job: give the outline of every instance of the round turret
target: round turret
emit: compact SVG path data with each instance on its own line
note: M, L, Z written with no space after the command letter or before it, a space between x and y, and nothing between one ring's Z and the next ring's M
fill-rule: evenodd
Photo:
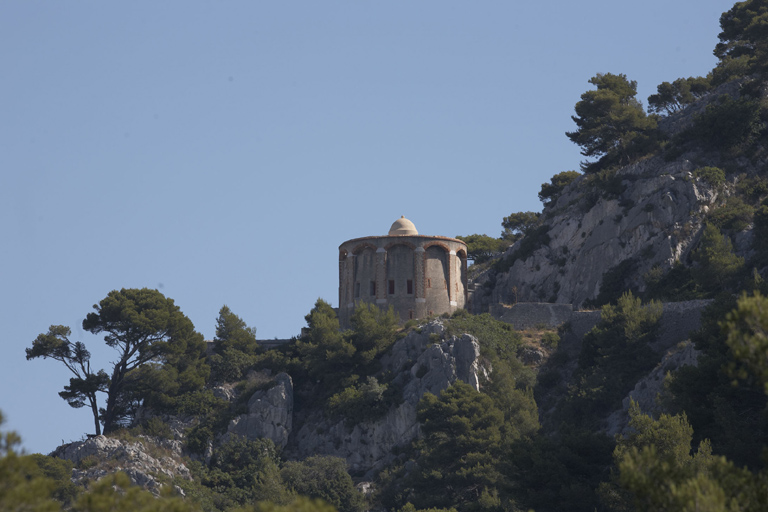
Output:
M446 237L419 235L413 222L402 216L392 224L387 235L358 238L346 241L339 248L339 319L342 328L348 328L356 304L371 303L385 309L392 306L401 322L449 313L466 307L468 298L467 277L467 246L460 240Z

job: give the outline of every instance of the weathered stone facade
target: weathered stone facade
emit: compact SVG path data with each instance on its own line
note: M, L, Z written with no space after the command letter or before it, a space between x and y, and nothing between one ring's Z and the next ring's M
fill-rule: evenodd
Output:
M339 246L339 319L342 327L348 327L355 305L361 302L373 303L383 308L392 306L402 322L452 312L467 305L467 247L461 240L445 237L420 235L411 221L403 217L395 222L387 235L352 239Z

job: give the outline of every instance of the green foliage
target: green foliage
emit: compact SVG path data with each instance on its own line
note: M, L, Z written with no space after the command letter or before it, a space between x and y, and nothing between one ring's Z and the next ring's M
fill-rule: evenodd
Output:
M413 483L413 492L409 499L417 508L454 506L459 510L466 510L479 501L484 493L498 493L503 478L500 472L500 458L504 445L500 427L504 419L503 413L496 407L490 397L476 391L467 384L457 381L450 387L442 391L439 398L429 393L425 394L418 406L417 417L422 426L423 440L419 443L420 455L417 461L420 469Z
M216 335L214 339L214 346L216 353L210 358L211 376L214 381L223 382L232 382L241 379L249 368L255 364L257 355L261 350L256 339L256 329L247 326L243 320L235 314L225 305L220 310L217 320Z
M111 377L101 369L97 373L90 368L90 355L83 344L69 342L70 328L63 326L51 326L47 334L41 334L27 351L27 358L50 357L61 362L76 375L60 395L74 407L81 407L88 402L94 415L97 434L99 430L98 419L104 424L104 432L110 432L129 420L141 401L151 407L171 409L175 400L187 393L198 391L204 386L209 370L204 360L205 343L190 321L172 301L157 291L144 288L115 290L94 307L96 313L89 313L83 323L83 329L94 334L105 333L104 341L118 352L118 358L113 364ZM96 413L96 392L107 392L107 406Z
M216 323L216 331L214 339L214 344L217 351L227 348L233 348L242 352L252 352L257 351L258 347L256 339L256 329L252 327L248 327L244 321L238 316L233 313L225 304L220 310Z
M736 187L737 194L741 196L751 204L756 204L768 196L768 178L761 176L747 176L745 173L738 176Z
M744 78L750 74L750 61L749 57L744 55L734 58L727 58L720 61L711 73L711 83L713 87L718 86L733 80Z
M0 511L26 511L55 512L63 509L75 512L102 512L106 511L123 512L158 512L162 511L179 512L188 512L200 510L195 504L184 501L181 497L175 496L169 486L162 491L160 498L131 484L128 476L123 473L117 473L103 477L84 492L71 482L72 465L67 461L41 455L21 455L16 451L20 441L19 436L11 432L0 434ZM0 424L3 421L0 413Z
M226 408L229 403L224 399L216 397L211 389L205 389L183 394L177 397L173 401L173 409L174 413L182 415L199 416L204 416L215 413Z
M516 354L522 343L522 336L508 324L495 320L489 315L472 315L466 311L457 311L445 324L445 336L458 336L468 333L477 338L483 360L492 371L488 377L481 380L482 392L475 391L471 386L458 380L438 396L427 394L420 401L417 414L422 428L423 438L414 442L406 453L413 453L415 466L409 473L403 467L390 469L382 475L383 501L388 508L405 507L401 510L455 507L458 511L479 510L516 510L511 489L512 484L507 473L510 449L515 442L526 442L539 431L538 413L531 389L534 381L534 374L517 359Z
M694 262L698 264L693 270L694 276L701 289L712 294L733 288L744 265L744 259L734 254L730 239L721 234L720 230L713 224L706 224L699 245L693 255Z
M451 508L447 509L443 508L434 508L434 507L423 509L417 509L414 505L409 502L404 506L396 512L457 512L455 508Z
M53 480L54 486L51 495L52 498L60 503L65 507L69 507L78 497L82 489L72 482L72 473L73 465L70 461L36 453L28 456L37 465L38 471L36 477L43 477Z
M88 405L93 415L96 436L101 434L97 396L97 392L107 392L109 384L109 377L103 370L93 371L90 365L90 353L82 342L72 343L69 339L71 332L69 327L58 325L51 325L47 334L40 334L34 341L32 347L26 349L26 359L30 360L38 357L49 358L60 362L76 376L70 379L70 383L59 395L68 402L71 407L78 408Z
M212 442L216 434L224 431L231 417L230 405L226 400L215 397L211 390L205 390L199 395L199 400L195 400L192 394L185 395L191 399L180 407L182 414L191 414L196 416L199 421L185 432L185 447L192 453L201 455L205 453L210 442Z
M636 431L625 439L620 440L614 453L614 459L619 470L618 482L628 491L637 510L660 511L697 511L764 510L768 502L762 484L746 470L737 468L722 457L713 456L709 442L703 440L695 454L691 454L692 429L684 416L661 415L657 422L642 414L635 403L630 410L630 426Z
M649 96L648 100L650 112L660 113L664 111L669 114L679 111L683 106L692 103L710 90L711 86L707 78L699 77L690 77L688 78L680 78L671 83L665 82L657 86L657 94Z
M700 178L711 186L714 187L718 187L725 183L725 174L723 170L717 167L702 167L695 169L692 173L694 177Z
M610 303L615 303L627 290L626 284L628 280L633 274L637 266L637 260L634 258L629 258L612 267L606 271L602 278L599 294L594 299L585 301L584 307L598 307Z
M527 211L525 212L518 212L512 213L508 216L504 217L502 221L502 226L504 229L502 232L502 238L511 241L515 240L530 233L541 225L540 213L536 212Z
M369 365L380 355L390 348L394 342L399 323L392 307L384 310L373 304L361 303L355 309L349 321L353 328L351 332L346 333L355 350L353 359L359 371L365 372L370 369Z
M338 319L332 307L322 299L318 299L314 307L305 318L308 325L308 334L296 341L296 348L303 367L309 376L316 380L327 381L339 374L350 374L353 368L353 360L356 350L354 344L341 333Z
M112 431L122 423L130 419L139 400L143 399L145 405L170 412L174 411L174 401L185 394L202 389L209 374L209 368L205 361L205 343L201 334L196 332L192 323L169 298L164 297L159 291L145 289L123 289L111 292L94 307L95 312L89 313L83 323L83 328L93 334L105 333L105 343L117 351L119 359L115 362L109 386L106 407L101 415L105 432Z
M531 435L539 429L537 409L532 393L535 377L532 370L521 363L517 357L517 353L523 343L522 335L509 324L495 319L488 314L473 315L465 310L458 310L446 325L446 334L459 336L465 333L470 334L478 340L481 354L493 369L492 375L488 381L483 382L483 392L491 398L494 404L504 415L504 422L501 427L504 438L510 440Z
M768 352L768 298L764 297L757 291L751 298L744 293L738 301L736 309L727 314L723 327L727 333L726 343L731 350L734 358L738 364L731 367L731 373L741 379L753 378L763 385L766 394L768 394L768 361L765 356Z
M503 253L510 244L509 240L501 238L494 238L487 235L474 234L466 236L457 236L456 238L463 241L467 244L468 258L472 260L477 264L488 260L493 257Z
M542 344L548 348L552 349L556 349L558 345L560 340L560 336L555 332L547 332L542 335L541 340Z
M144 433L149 436L165 439L174 439L173 433L169 425L160 418L158 417L152 417L143 422L142 428Z
M768 262L768 200L764 200L755 210L754 219L754 231L753 246L757 254L756 253L755 262L764 265Z
M731 196L726 199L725 204L715 209L710 213L709 218L710 222L722 230L733 232L739 232L744 230L751 225L753 220L755 209L738 196Z
M348 387L328 399L328 411L331 416L345 420L348 426L352 426L365 421L369 421L377 419L385 414L392 404L384 398L388 386L380 384L375 377L369 376L364 383Z
M550 228L548 225L544 224L531 231L518 242L516 250L509 256L498 260L494 263L492 268L498 272L506 272L513 265L515 261L519 260L526 261L538 249L549 243L550 239L548 232Z
M625 185L621 176L617 173L617 169L613 168L602 169L592 173L587 177L586 183L593 186L596 192L600 193L604 197L610 199L614 198L619 199L626 190L627 186Z
M287 504L283 505L276 504L269 502L260 502L255 505L238 509L234 512L336 512L337 508L319 499L314 499L298 496L294 500Z
M0 511L11 511L22 510L51 512L60 510L60 504L54 499L53 495L56 485L53 479L42 473L41 469L32 457L18 454L17 449L21 442L20 436L13 432L2 432L0 436ZM0 412L0 425L5 421Z
M698 350L702 351L697 366L683 366L668 377L666 383L667 391L664 395L664 404L671 412L685 412L694 428L694 438L696 442L710 438L717 453L726 456L737 464L761 468L760 452L754 447L768 440L768 427L764 413L768 400L763 391L762 386L755 382L738 381L738 386L734 386L730 370L736 362L726 342L727 332L720 328L727 314L736 307L736 300L731 293L720 294L702 313L702 325L700 330L692 333L691 338Z
M275 447L271 440L266 439L250 440L237 436L233 436L215 451L209 470L202 480L203 485L215 490L220 501L242 505L259 501L270 501L276 503L286 503L290 499L281 477L278 466L279 461Z
M587 424L607 412L617 407L641 375L653 368L658 358L649 345L656 337L662 312L662 305L655 301L643 307L641 300L626 292L618 300L616 305L606 305L602 308L600 321L584 336L573 388L570 392L569 401L561 415L578 424Z
M387 350L394 343L398 327L398 321L393 309L382 310L373 304L362 303L357 306L350 320L353 329L343 332L339 331L339 322L332 307L319 298L314 308L306 317L310 332L295 343L300 369L312 379L321 383L326 396L339 392L357 379L359 374L370 374L375 371L377 358Z
M162 492L161 499L157 499L153 494L131 484L129 477L125 473L119 472L102 478L91 487L88 492L81 495L71 510L76 512L188 512L200 510L196 505L185 500L181 497L172 495L173 491L167 488Z
M631 400L629 411L631 433L619 441L614 451L614 461L618 464L633 450L639 450L645 447L654 446L659 456L669 458L677 465L683 464L689 459L690 455L693 430L684 414L672 416L663 413L657 421L642 413L637 403Z
M624 74L615 75L607 73L596 75L588 81L598 89L585 92L575 106L576 116L571 117L578 127L576 131L566 133L570 140L582 147L582 156L600 158L595 162L584 162L582 166L583 170L593 172L614 165L626 165L636 158L644 155L658 147L656 123L656 117L646 115L641 104L635 97L637 92L637 82L628 80Z
M707 106L706 110L696 118L694 126L682 135L683 140L696 140L705 147L737 152L746 148L755 140L761 129L759 103L751 98L745 97L734 100L730 95L722 95L718 101Z
M567 424L563 424L557 433L539 435L530 442L518 442L514 444L510 457L518 501L533 509L541 512L567 510L571 512L594 512L598 505L598 498L595 492L600 481L606 477L606 469L610 463L613 444L609 438L602 434L586 430L576 429Z
M446 334L450 336L459 336L465 333L473 335L478 340L482 356L493 359L498 358L513 366L520 371L521 377L526 373L523 369L517 367L518 362L516 355L523 342L522 335L510 324L495 319L489 314L473 315L465 310L457 310L446 325ZM530 375L524 378L526 385L532 383Z
M649 272L644 275L644 280L646 284L646 290L644 294L644 300L659 300L663 302L670 302L700 299L704 297L704 292L700 290L695 280L693 270L682 263L678 261L673 267L666 272L659 266L653 267Z
M362 512L365 508L365 501L363 496L355 487L353 482L346 469L346 462L342 458L326 456L312 456L300 462L286 462L281 470L281 474L286 486L294 492L307 497L321 499L335 507L341 512Z
M582 175L579 172L571 170L555 174L551 179L549 183L545 183L541 185L541 189L538 195L541 202L546 205L556 202L556 201L566 186L573 182L577 178Z
M735 4L730 10L721 15L720 24L722 31L718 36L720 42L716 45L714 53L720 60L719 67L740 60L743 68L740 77L750 73L764 73L768 64L768 10L768 5L765 0L746 0Z

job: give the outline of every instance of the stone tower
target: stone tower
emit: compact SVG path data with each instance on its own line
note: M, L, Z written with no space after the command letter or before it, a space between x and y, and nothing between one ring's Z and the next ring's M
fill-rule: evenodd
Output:
M342 328L349 327L349 320L357 303L364 302L373 303L383 308L392 306L402 322L455 311L467 305L467 248L464 242L449 237L419 235L413 222L402 217L393 223L387 235L356 238L342 243L339 248L339 318Z

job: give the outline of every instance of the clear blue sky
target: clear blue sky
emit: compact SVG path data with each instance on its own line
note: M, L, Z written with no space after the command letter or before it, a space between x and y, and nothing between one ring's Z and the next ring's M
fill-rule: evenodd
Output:
M70 325L74 340L87 342L97 367L108 367L113 355L100 338L82 333L82 318L111 290L126 287L155 287L174 300L208 340L212 338L219 308L226 304L265 338L295 336L318 296L337 306L337 246L346 239L384 233L401 214L412 220L422 234L454 236L477 233L499 236L501 219L513 211L540 210L536 192L554 173L577 168L582 156L563 133L575 128L570 117L591 76L599 72L624 73L636 81L643 103L661 81L706 74L713 66L719 16L733 4L724 0L570 1L540 2L427 0L382 2L339 1L259 2L255 1L69 2L8 0L0 3L0 318L3 335L0 363L0 408L29 451L47 453L63 441L76 440L93 429L89 411L72 409L56 395L70 376L52 360L25 361L24 348L51 324Z

